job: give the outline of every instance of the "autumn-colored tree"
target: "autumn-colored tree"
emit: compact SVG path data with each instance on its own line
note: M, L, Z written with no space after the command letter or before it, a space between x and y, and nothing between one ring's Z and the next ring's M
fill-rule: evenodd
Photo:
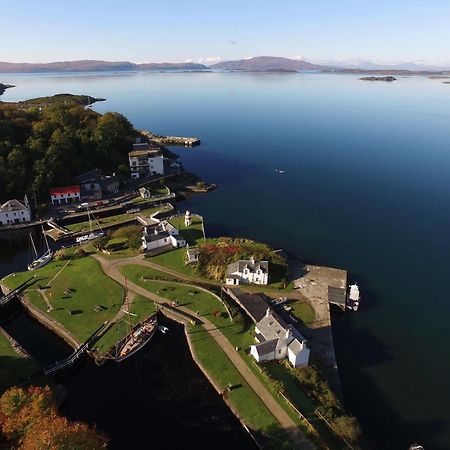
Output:
M21 447L22 450L93 450L106 448L107 444L106 437L95 430L90 428L87 424L79 422L70 422L64 417L59 416L55 417L46 417L40 421L39 426L31 428L23 440Z
M51 391L49 387L42 388L33 386L26 389L15 387L9 389L0 397L0 420L2 431L7 438L13 442L20 443L30 429L37 426L40 421L47 417L56 417L57 413L57 409Z
M81 422L69 422L66 418L59 415L50 387L32 387L25 388L12 387L0 397L0 423L2 432L12 447L25 450L83 450L87 449L94 450L106 448L107 444L107 437Z

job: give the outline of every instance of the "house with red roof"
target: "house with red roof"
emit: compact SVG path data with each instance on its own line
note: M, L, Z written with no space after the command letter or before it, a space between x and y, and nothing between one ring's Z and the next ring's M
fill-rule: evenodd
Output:
M72 203L81 202L80 187L77 185L71 185L73 186L59 187L50 189L50 193L51 199L53 205L58 205Z

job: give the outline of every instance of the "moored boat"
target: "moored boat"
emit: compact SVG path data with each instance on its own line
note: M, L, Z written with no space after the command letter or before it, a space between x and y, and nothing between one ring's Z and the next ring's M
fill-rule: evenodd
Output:
M38 257L38 255L34 241L32 236L30 233L30 239L32 251L33 259L31 263L26 267L30 271L38 269L44 266L50 262L53 256L53 252L50 250L47 239L47 238L42 227L42 231L46 247L46 251L42 256Z
M92 215L99 229L99 230L94 231L93 228L91 216L91 213L88 206L85 207L87 207L87 211L89 223L90 231L88 234L83 235L76 238L76 243L79 244L93 240L104 236L106 234L101 229L100 225L97 220L93 214Z
M117 344L116 349L115 361L119 362L123 361L137 352L147 344L154 335L158 327L156 313L147 319L134 326L130 333Z
M350 290L349 291L348 301L347 304L347 308L353 310L353 311L357 311L359 307L360 297L360 293L358 285L356 283L354 284L349 286Z

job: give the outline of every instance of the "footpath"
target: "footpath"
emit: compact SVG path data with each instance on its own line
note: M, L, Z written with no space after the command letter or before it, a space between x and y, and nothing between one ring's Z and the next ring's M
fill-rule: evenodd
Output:
M201 321L205 329L222 349L245 380L259 397L294 443L299 450L313 450L315 447L294 422L258 378L249 368L243 359L228 340L214 324L202 316ZM169 273L180 278L196 282L195 278L184 276L180 276L178 273L149 262L143 260L142 256L135 257L117 260L108 260L98 255L92 255L100 264L105 274L120 284L125 285L124 276L119 272L119 267L132 264L136 264L149 267ZM167 300L127 280L127 284L128 290L161 304L166 304ZM189 315L196 315L194 312L183 306L179 306L177 309Z

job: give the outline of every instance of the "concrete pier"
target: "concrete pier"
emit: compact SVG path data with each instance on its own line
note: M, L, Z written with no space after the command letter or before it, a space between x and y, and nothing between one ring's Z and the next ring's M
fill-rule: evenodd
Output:
M315 313L315 319L313 323L309 324L309 330L306 328L306 337L310 338L312 349L311 355L317 358L318 367L323 371L331 386L337 395L342 399L342 393L338 368L336 360L333 337L330 311L329 292L330 287L341 290L346 289L347 283L347 271L333 268L311 265L305 265L299 262L295 262L291 269L291 279L294 284L295 294L298 298L302 298L307 300L313 308Z

